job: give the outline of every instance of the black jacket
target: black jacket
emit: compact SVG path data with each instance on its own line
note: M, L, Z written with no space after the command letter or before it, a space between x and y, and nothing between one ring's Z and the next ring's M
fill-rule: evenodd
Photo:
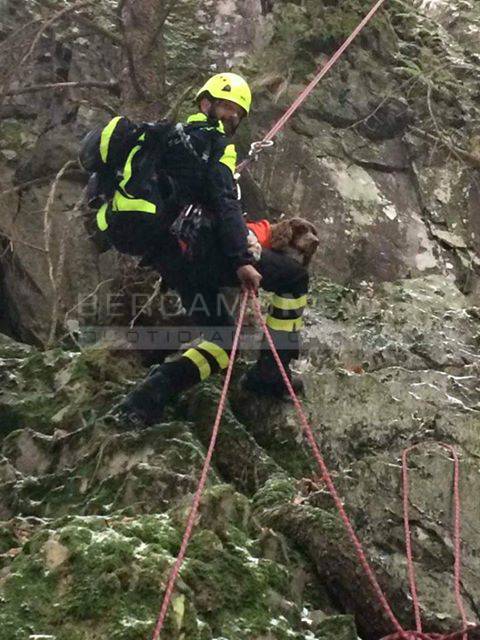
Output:
M90 197L92 207L99 208L96 219L99 230L106 233L111 243L120 251L137 255L151 253L158 245L158 231L162 235L186 205L200 205L213 223L213 230L219 251L225 255L233 269L253 262L247 248L247 232L234 178L236 155L234 144L230 144L220 122L208 119L202 112L190 117L184 125L170 125L166 122L137 124L122 116L115 117L104 127L99 127L89 133L82 141L79 158L83 167L94 175ZM159 212L160 218L150 215ZM120 174L123 181L117 182Z
M236 160L236 150L223 131L223 125L217 121L209 120L203 113L190 116L183 128L194 150L194 154L177 136L173 136L167 152L163 158L164 170L174 180L179 200L179 209L186 204L200 204L214 222L214 232L217 236L220 250L226 255L234 268L254 262L247 249L247 236L248 232L243 216L234 175Z

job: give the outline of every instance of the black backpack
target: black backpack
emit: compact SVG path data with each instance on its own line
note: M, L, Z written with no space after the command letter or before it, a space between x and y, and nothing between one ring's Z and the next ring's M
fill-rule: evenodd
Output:
M137 145L139 148L132 166L131 176L129 182L129 190L132 194L138 190L140 184L148 181L161 163L161 157L164 151L167 138L172 135L175 127L172 123L165 121L153 124L148 123L136 124L125 117L117 116L111 120L106 126L99 126L88 133L81 142L79 157L79 161L83 169L91 174L87 187L87 202L90 208L97 209L106 202L111 200L124 177L124 173L127 161L132 151Z
M202 157L198 156L182 124L174 124L165 120L155 123L136 124L124 116L116 116L107 125L95 128L84 137L80 146L79 160L82 168L91 174L87 186L87 201L90 208L97 210L96 224L92 225L92 215L86 225L89 233L101 250L106 250L112 244L121 251L138 255L143 253L142 241L135 239L136 222L142 218L142 213L156 213L161 215L165 210L172 211L178 198L175 187L175 181L165 172L163 159L170 145L181 143L196 159L204 171L209 161L210 150ZM113 212L124 214L114 217L117 229L111 229L105 234L108 227L107 217ZM130 213L131 223L123 224ZM173 220L165 220L165 224L169 226ZM128 229L127 234L122 229Z

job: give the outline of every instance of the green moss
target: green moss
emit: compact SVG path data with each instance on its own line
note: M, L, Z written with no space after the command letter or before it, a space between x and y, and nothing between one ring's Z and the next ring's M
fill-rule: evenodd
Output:
M253 498L253 507L255 511L277 507L279 504L291 502L295 495L295 488L291 478L283 475L276 475L267 481L263 487L257 492Z
M131 517L64 517L40 529L24 547L21 554L15 559L1 589L4 605L0 613L0 640L25 637L33 633L51 634L58 640L102 640L106 637L121 640L141 640L152 631L167 576L179 548L185 522L180 522L181 509L176 508L173 520L169 514ZM225 484L207 490L199 524L191 542L168 616L165 631L166 637L194 640L209 640L213 637L226 637L230 640L246 640L255 635L274 633L276 638L300 640L302 636L300 608L292 601L292 576L287 565L260 557L258 544L248 531L258 530L251 525L248 501ZM276 478L276 493L285 495L286 481ZM61 551L60 555L51 554L52 545Z
M222 629L223 634L228 628L234 611L236 620L242 619L260 630L265 630L269 615L268 591L287 591L289 577L286 569L270 561L252 556L248 549L231 544L224 544L222 548L217 544L214 553L206 554L198 547L192 550L183 574L185 580L196 594L196 602L199 610L213 629Z
M11 361L0 361L0 373L4 370L7 375L0 394L0 421L3 433L26 427L31 427L38 431L49 433L59 427L72 429L77 428L81 413L90 419L95 418L95 412L105 413L116 395L125 391L126 382L140 376L140 370L136 361L118 357L106 346L98 346L87 349L80 353L68 352L57 349L42 352L33 349L19 357L13 375Z
M315 279L312 283L309 296L309 305L324 316L330 319L343 320L347 319L349 314L349 306L353 305L357 298L357 293L352 288L324 279Z
M16 152L20 151L25 142L24 126L19 121L12 119L7 119L0 121L0 148L11 150Z
M0 617L0 628L13 630L23 616L23 628L33 628L37 618L41 621L41 633L58 633L57 627L61 626L59 638L67 637L67 631L72 626L83 627L83 634L79 633L78 638L89 638L88 629L93 623L107 635L107 629L119 637L121 630L129 634L124 637L136 638L141 630L152 624L152 613L157 611L161 583L172 560L171 551L177 552L179 539L176 531L170 526L166 517L146 516L132 523L128 518L115 518L108 522L103 518L70 518L56 530L55 539L68 550L68 555L58 567L47 568L45 552L45 543L52 538L52 532L45 530L39 533L12 564L11 574L6 580L3 589L6 607ZM128 625L126 621L134 618L139 624ZM98 637L103 637L99 630Z
M278 72L283 79L302 82L319 67L319 58L321 54L331 55L353 30L371 7L368 0L350 0L340 3L328 3L309 0L300 3L290 0L282 0L274 3L268 42L263 50L257 51L246 61L245 68L250 75L260 77L268 72ZM366 32L371 34L387 28L385 18L380 12L367 28ZM358 49L362 46L359 39L353 46ZM285 69L288 69L288 77L285 76Z
M0 526L0 554L6 552L17 545L15 536L14 536L12 531L10 527L4 526Z
M26 515L57 517L75 511L88 514L109 514L116 510L133 515L138 512L159 511L165 510L169 504L193 489L204 458L204 453L186 426L178 422L164 425L137 433L113 434L109 437L95 427L87 428L85 434L78 432L65 440L62 446L51 439L33 432L26 437L24 430L9 435L3 450L14 459L35 455L42 462L51 460L41 477L32 476L1 486L0 491L5 507L10 506L13 514L19 510ZM55 471L56 460L69 459L69 470ZM52 473L44 472L53 469Z
M51 594L55 590L57 581L55 576L48 574L41 559L26 553L16 558L12 565L6 581L6 588L4 592L4 605L0 610L0 628L5 636L1 639L27 637L23 634L47 628L46 620L52 615L51 604Z
M357 640L358 637L353 617L348 615L340 615L338 616L331 616L322 621L316 628L315 632L318 636L320 640Z

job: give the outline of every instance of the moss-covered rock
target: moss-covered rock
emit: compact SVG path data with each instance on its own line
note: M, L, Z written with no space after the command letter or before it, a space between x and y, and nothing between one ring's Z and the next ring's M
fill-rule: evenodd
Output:
M300 213L318 225L322 243L314 264L304 343L309 356L296 364L308 384L305 406L320 447L381 584L405 627L413 625L407 582L399 495L401 451L412 443L440 440L457 445L462 457L463 589L469 620L479 614L478 512L479 312L475 305L479 202L476 169L464 164L477 157L478 5L470 1L409 4L393 0L374 19L277 138L277 147L252 166L246 182L246 208L257 216ZM0 640L20 640L41 635L57 640L141 640L151 634L168 574L178 550L210 436L220 392L220 378L197 387L168 409L164 423L136 433L102 417L144 372L134 363L102 347L77 351L55 348L42 352L0 336ZM302 434L293 407L242 392L236 374L192 538L168 616L165 637L180 640L357 640L356 624L362 637L382 637L391 631L381 613ZM243 71L255 88L254 111L239 139L243 153L291 103L307 81L370 8L369 0L336 3L308 0L192 2L177 3L166 24L167 82L172 105L199 76L225 68ZM53 307L42 216L51 185L42 183L12 191L14 181L43 177L75 155L76 138L119 108L119 96L70 92L15 96L1 106L2 202L2 302L21 337L44 344L51 329ZM451 595L451 462L443 455L418 452L411 459L412 533L425 628L448 633L459 624ZM89 6L88 17L114 37L82 32L74 19L61 20L43 36L25 81L33 83L63 76L82 81L94 68L99 80L120 77L119 29L110 0ZM107 253L101 259L84 235L75 209L80 185L62 179L52 211L53 268L65 246L67 253L59 284L60 324L81 299L94 300L98 286L107 289L121 268ZM25 42L32 41L50 10L36 2L8 2L0 38L10 35L25 21ZM22 56L21 40L3 50L7 64ZM183 116L190 110L193 90L177 108ZM132 264L124 263L132 290L136 287Z
M2 638L22 638L26 633L51 635L62 640L69 638L90 640L108 637L137 640L151 631L162 591L175 555L179 550L181 526L167 514L135 517L107 516L91 517L70 516L46 524L25 544L4 575L1 584L4 605L0 617ZM301 609L291 601L292 576L290 567L257 556L253 533L256 529L252 522L250 536L243 515L240 521L230 520L231 510L220 515L216 509L215 521L204 518L221 494L223 503L227 494L234 500L246 501L225 487L208 492L203 506L199 530L194 535L184 567L173 598L165 630L166 637L199 640L223 637L238 640L275 634L278 639L302 638L302 618L308 618L305 606ZM216 528L221 520L223 531L220 538L209 526L214 521Z
M81 352L70 352L57 348L43 352L25 347L17 347L15 343L7 342L4 346L0 345L0 353L6 353L0 360L0 372L3 382L0 394L0 429L4 434L19 428L30 428L50 435L57 429L75 430L81 416L92 417L95 412L101 415L106 413L115 396L139 375L140 370L133 360L118 357L108 345L96 345ZM12 360L11 354L17 355Z

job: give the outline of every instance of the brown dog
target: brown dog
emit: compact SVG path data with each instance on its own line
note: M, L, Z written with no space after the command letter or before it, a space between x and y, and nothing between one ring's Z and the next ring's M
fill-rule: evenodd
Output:
M293 217L271 225L271 232L270 245L273 250L282 251L299 262L304 266L308 266L320 242L316 228L311 222L299 217Z

